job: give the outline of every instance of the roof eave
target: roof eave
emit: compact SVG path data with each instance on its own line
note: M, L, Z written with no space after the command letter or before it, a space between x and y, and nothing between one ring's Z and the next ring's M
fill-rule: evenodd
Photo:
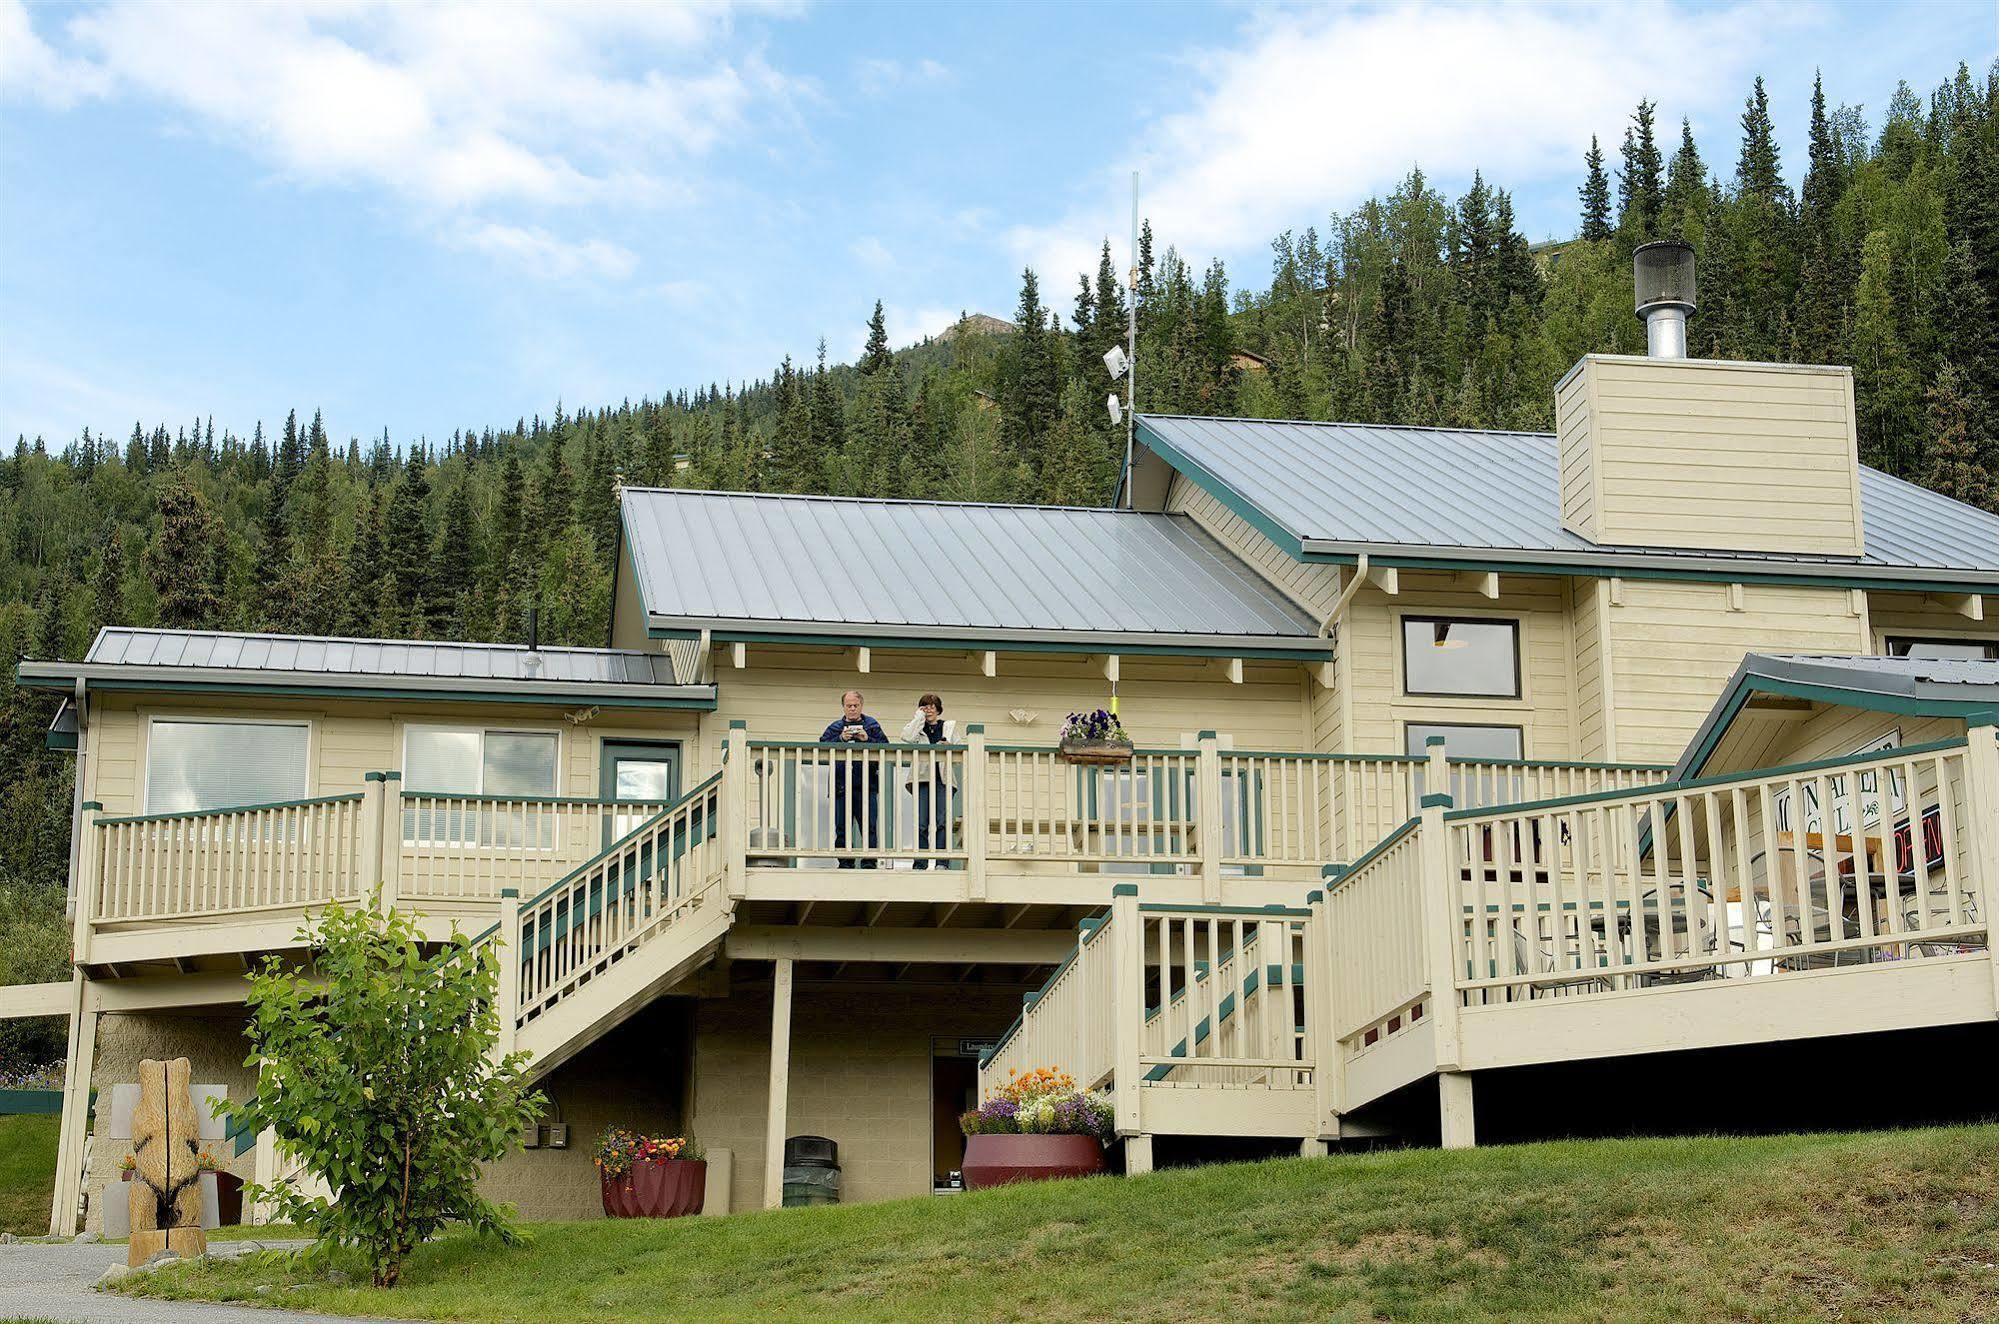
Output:
M1098 631L1058 631L1001 628L670 617L648 615L648 634L660 639L698 639L705 632L716 644L733 642L923 650L967 650L1068 652L1077 654L1146 653L1322 661L1332 658L1331 642L1309 635L1234 635Z
M16 672L20 684L38 690L68 690L79 679L92 688L185 693L257 693L289 697L426 698L442 701L595 705L612 708L671 708L714 710L717 695L713 685L676 685L419 676L386 677L304 672L249 672L241 669L136 665L66 661L23 661Z

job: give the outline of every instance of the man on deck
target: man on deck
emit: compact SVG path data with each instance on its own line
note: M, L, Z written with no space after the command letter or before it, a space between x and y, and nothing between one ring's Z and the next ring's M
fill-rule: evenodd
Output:
M879 816L880 762L873 759L836 757L833 762L833 786L834 846L837 851L846 849L850 822L861 822L865 829L867 850L879 850ZM888 737L876 719L863 712L864 697L859 690L847 690L842 697L843 717L829 724L819 739L823 742L888 744ZM857 862L852 856L841 855L838 867L853 868ZM878 868L878 860L870 858L858 862L863 868Z

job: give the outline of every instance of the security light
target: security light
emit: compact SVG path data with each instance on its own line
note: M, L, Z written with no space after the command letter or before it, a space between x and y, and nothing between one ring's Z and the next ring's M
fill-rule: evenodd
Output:
M1103 356L1103 361L1112 380L1118 380L1124 375L1129 365L1123 347L1114 345Z
M1121 425L1123 420L1123 406L1116 393L1112 393L1107 398L1107 406L1110 419L1114 427Z

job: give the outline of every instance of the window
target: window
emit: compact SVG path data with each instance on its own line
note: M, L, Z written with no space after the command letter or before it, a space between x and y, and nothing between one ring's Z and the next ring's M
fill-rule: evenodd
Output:
M1886 642L1888 656L1924 659L1974 660L1999 659L1999 639L1991 640L1947 638L1889 637Z
M406 730L403 766L403 793L416 799L405 805L402 816L404 842L415 845L548 850L555 846L556 815L545 807L492 805L467 806L423 798L469 796L532 799L555 795L558 737L552 732L411 727Z
M1522 727L1466 724L1408 723L1405 728L1406 752L1419 758L1427 755L1427 740L1435 735L1446 738L1446 755L1453 760L1517 760L1524 757ZM1458 809L1517 802L1525 798L1525 779L1520 769L1452 770L1448 791ZM1418 797L1427 794L1426 767L1417 766L1414 786Z
M1402 619L1404 692L1419 696L1466 696L1516 698L1521 696L1517 621L1408 616Z
M309 728L306 724L215 720L156 719L149 725L145 806L148 813L173 813L303 799L307 793Z
M416 793L513 797L547 797L556 793L557 737L556 733L412 727L406 731L403 773L404 790Z

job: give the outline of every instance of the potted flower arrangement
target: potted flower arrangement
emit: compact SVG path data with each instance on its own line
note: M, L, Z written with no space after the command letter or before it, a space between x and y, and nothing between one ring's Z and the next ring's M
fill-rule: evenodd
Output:
M1113 1133L1113 1106L1104 1093L1079 1089L1071 1076L1051 1068L1039 1068L1024 1075L1011 1071L1009 1081L977 1109L964 1113L959 1120L968 1141L962 1171L966 1188L975 1189L1012 1182L1092 1175L1104 1170L1104 1144Z
M1111 764L1127 762L1133 757L1133 742L1123 727L1117 715L1103 708L1069 714L1058 745L1058 756L1067 762L1083 764Z
M699 1213L704 1204L707 1166L700 1144L691 1136L654 1136L612 1126L603 1133L593 1162L599 1172L603 1207L608 1217L672 1218Z

